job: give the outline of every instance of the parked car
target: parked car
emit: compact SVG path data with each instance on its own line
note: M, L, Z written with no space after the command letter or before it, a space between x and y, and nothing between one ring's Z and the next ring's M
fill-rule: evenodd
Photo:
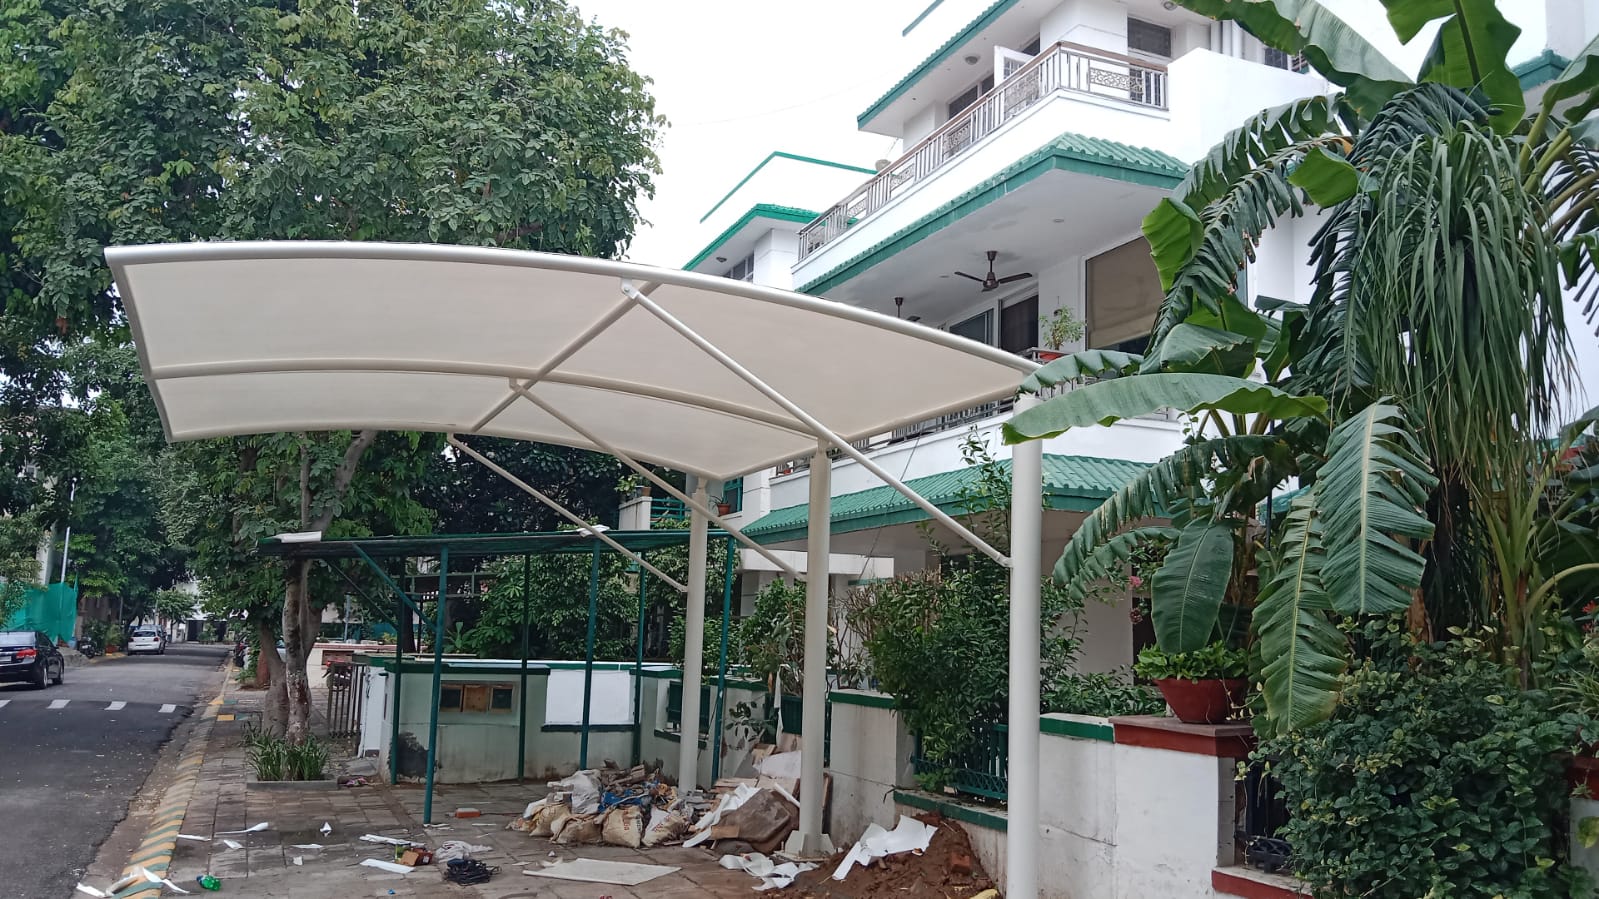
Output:
M166 638L164 633L158 628L151 626L142 626L137 628L132 632L127 648L127 655L143 653L164 654L166 646Z
M47 635L36 631L0 631L0 683L17 682L31 683L41 690L52 683L59 684L63 683L65 659Z

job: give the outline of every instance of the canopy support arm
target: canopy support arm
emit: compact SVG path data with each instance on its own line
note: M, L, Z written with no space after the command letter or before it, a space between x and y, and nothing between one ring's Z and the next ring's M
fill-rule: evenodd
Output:
M623 452L562 413L551 404L537 396L526 386L513 382L510 389L618 460L691 509L702 513L713 523L739 541L765 558L797 581L802 575L767 548L747 536L706 505L701 505L693 498Z
M590 534L606 544L621 555L632 560L679 591L686 592L688 588L647 561L641 556L629 550L594 525L569 510L564 506L512 474L504 468L462 442L453 434L448 434L447 441L450 445L471 457L500 476L529 494L577 526L588 530Z
M621 284L622 292L703 351L809 428L817 438L837 448L954 533L962 540L1006 568L1010 568L1010 559L932 503L910 488L818 420L650 298L624 280Z

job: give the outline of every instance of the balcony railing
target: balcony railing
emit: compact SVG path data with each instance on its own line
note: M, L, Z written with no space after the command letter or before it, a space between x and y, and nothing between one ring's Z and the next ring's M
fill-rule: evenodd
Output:
M959 793L1003 801L1008 797L1008 731L1004 724L993 724L983 728L974 742L956 757L939 762L924 757L921 735L914 736L912 763L913 771L918 775L938 775L948 779L948 786Z
M874 177L799 231L799 260L803 260L902 193L1029 108L1058 90L1097 96L1147 108L1166 109L1167 99L1167 71L1163 66L1066 42L1053 44Z

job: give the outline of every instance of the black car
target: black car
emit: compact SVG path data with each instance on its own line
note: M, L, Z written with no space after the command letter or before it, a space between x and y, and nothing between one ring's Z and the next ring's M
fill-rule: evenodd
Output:
M17 682L31 683L40 690L52 683L59 685L63 682L65 659L47 635L36 631L0 631L0 683Z

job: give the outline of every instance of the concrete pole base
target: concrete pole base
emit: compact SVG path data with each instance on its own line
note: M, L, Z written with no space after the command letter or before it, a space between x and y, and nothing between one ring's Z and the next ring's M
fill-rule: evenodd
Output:
M786 855L804 858L829 858L836 852L829 834L804 834L797 830L788 837L783 850Z

